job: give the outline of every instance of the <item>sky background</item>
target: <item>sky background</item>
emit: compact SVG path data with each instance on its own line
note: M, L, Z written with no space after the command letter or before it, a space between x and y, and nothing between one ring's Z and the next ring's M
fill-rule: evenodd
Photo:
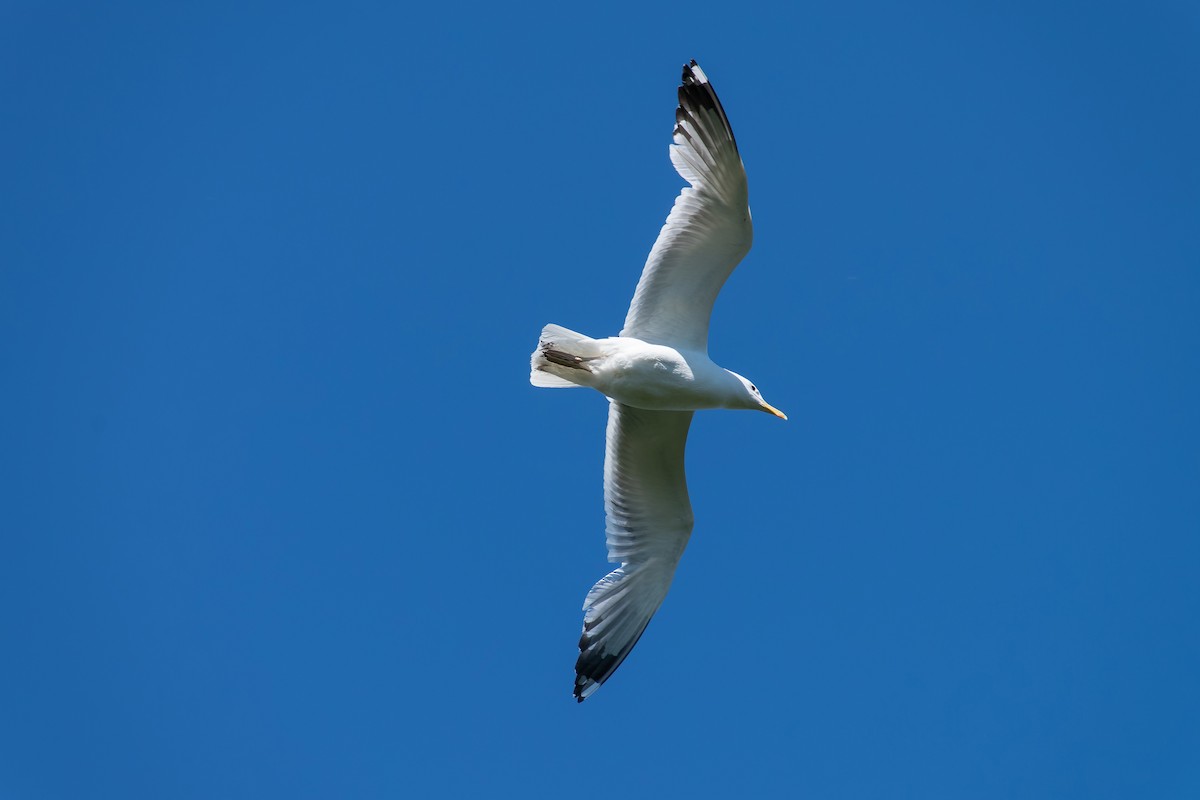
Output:
M0 798L374 798L413 797L1198 798L1200 783L1200 14L1195 3L835 3L245 4L3 3L0 19ZM527 359L547 321L603 336L618 331L644 260L681 184L667 158L680 64L700 60L726 105L748 172L757 241L715 307L711 355L751 379L791 421L726 411L698 414L687 453L696 528L668 600L623 668L582 706L570 697L584 593L606 571L600 479L606 402L598 394L533 389Z

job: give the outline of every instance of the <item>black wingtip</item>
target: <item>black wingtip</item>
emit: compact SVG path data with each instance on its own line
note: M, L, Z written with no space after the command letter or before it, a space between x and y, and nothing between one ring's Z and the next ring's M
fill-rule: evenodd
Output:
M577 701L581 702L600 688L624 661L643 635L651 619L647 619L635 636L623 644L620 650L614 653L606 651L602 642L597 642L588 632L600 620L596 620L590 625L585 621L583 634L579 642L580 654L575 664L576 678L574 693Z
M690 63L683 65L681 83L678 89L679 107L677 111L677 123L680 122L679 116L681 112L686 113L689 108L701 108L716 112L736 150L737 146L736 139L722 105L708 78L695 59L691 59Z

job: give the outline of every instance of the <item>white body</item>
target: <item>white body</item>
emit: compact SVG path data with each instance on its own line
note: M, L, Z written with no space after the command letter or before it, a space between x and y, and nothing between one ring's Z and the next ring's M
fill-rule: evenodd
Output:
M759 404L747 405L745 379L718 366L703 351L683 350L630 337L613 337L593 340L581 336L570 344L564 342L560 345L593 354L586 357L584 369L554 365L543 366L542 370L576 385L594 388L617 402L640 409L681 411L721 408L757 408ZM571 333L557 326L549 326L545 334Z

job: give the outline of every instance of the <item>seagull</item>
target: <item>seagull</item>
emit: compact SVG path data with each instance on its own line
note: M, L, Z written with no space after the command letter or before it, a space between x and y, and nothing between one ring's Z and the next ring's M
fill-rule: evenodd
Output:
M531 359L531 383L538 387L592 387L610 399L603 476L608 560L621 565L598 581L586 595L574 690L579 703L595 692L625 660L665 598L693 528L693 516L685 479L684 458L686 440L694 410L720 408L760 410L786 420L786 415L765 401L757 387L743 376L718 366L707 356L708 330L713 304L724 282L751 247L752 227L746 175L729 121L709 80L695 60L683 66L670 159L678 173L690 186L682 189L648 257L619 336L595 339L554 324L545 325Z

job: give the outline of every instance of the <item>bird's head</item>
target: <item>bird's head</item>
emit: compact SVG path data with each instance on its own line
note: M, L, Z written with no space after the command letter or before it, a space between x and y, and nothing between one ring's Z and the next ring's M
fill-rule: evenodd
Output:
M731 408L742 408L767 412L783 420L787 420L787 416L783 412L766 402L758 389L751 381L736 373L730 372L731 375L737 379L741 386L741 391L736 393L734 400L730 405Z

